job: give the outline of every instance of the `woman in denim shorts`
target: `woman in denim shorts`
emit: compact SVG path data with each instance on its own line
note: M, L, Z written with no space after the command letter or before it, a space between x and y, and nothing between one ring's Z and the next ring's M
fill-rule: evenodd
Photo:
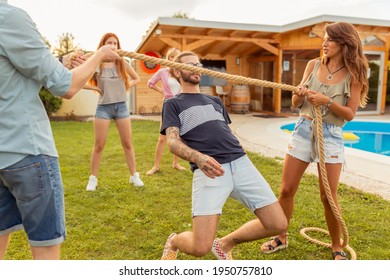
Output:
M94 121L94 134L95 138L93 150L91 158L91 174L86 189L88 191L95 191L98 184L97 176L111 121L114 120L119 133L126 160L130 173L130 178L129 183L141 188L144 184L141 180L138 172L136 172L136 166L134 149L132 143L132 136L130 116L126 103L128 89L138 83L140 80L138 75L130 65L123 59L114 61L102 63L94 76L90 81L91 87L100 93ZM112 33L105 33L101 39L98 48L104 45L111 45L114 50L121 49L118 37Z
M325 164L332 196L338 208L337 189L344 159L344 147L342 131L342 127L346 121L351 121L354 117L359 106L364 107L367 102L368 82L367 73L368 67L367 60L363 54L361 42L357 30L350 24L342 22L325 25L325 34L323 44L323 56L308 62L301 83L293 94L292 103L294 107L300 107L300 116L296 124L287 148L287 153L285 157L279 201L289 222L292 216L294 205L294 197L302 177L309 164L313 162L318 163L316 124L314 106L319 107L323 116L323 134L325 153ZM342 259L348 259L341 246L340 237L341 228L329 204L320 175L320 195L324 207L326 220L332 243L332 258L337 260ZM262 245L261 250L265 253L270 253L288 247L287 232L274 237Z

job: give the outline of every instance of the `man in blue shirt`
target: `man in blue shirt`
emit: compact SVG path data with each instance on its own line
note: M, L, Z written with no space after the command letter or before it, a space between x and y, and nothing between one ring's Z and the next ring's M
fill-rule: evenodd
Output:
M60 255L60 245L66 237L64 210L63 189L57 153L49 121L43 105L39 97L39 89L44 86L55 95L68 99L73 97L86 83L93 74L95 70L103 61L121 58L108 46L104 46L83 64L70 71L61 64L50 52L44 43L34 23L25 11L8 4L6 0L0 0L0 157L0 260L4 257L8 244L10 233L22 229L26 231L34 259L58 259Z

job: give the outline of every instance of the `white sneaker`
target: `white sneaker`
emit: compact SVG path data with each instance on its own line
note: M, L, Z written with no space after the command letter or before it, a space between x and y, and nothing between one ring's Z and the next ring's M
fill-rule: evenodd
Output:
M98 183L98 180L96 176L91 175L89 178L88 184L86 188L86 191L95 191Z
M132 184L137 187L141 187L145 185L144 184L142 180L141 180L138 172L137 172L132 176L130 176L130 181L129 179L130 184Z

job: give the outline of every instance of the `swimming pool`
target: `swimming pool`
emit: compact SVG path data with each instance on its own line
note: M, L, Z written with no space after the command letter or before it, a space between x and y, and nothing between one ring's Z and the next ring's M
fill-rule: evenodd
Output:
M344 146L365 151L383 155L390 157L390 122L357 121L352 121L345 124L343 128L345 142ZM280 126L282 130L289 131L291 132L294 128L295 123Z

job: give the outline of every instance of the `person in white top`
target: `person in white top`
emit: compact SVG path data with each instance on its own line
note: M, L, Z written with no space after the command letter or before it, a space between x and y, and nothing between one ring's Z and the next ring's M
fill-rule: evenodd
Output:
M169 68L162 68L155 73L147 82L148 87L157 91L163 95L163 101L171 98L180 93L181 87L177 80L170 76L169 72ZM164 148L166 141L166 136L159 133L159 137L156 145L154 165L146 174L151 175L159 171L160 162L163 154ZM166 59L173 60L181 51L175 48L170 48L167 52ZM179 157L175 155L172 164L172 168L179 170L187 170L183 167L179 164ZM155 85L159 82L161 82L162 88ZM160 125L161 127L161 120Z
M93 150L91 158L91 173L88 184L86 188L87 191L95 191L98 183L97 176L101 159L106 142L111 119L115 121L120 137L126 160L130 173L130 183L137 187L141 187L145 185L140 178L139 174L136 170L135 154L132 142L132 135L130 115L126 104L128 89L138 83L140 79L138 75L128 62L123 59L115 61L102 63L98 68L95 74L90 81L90 86L100 93L98 104L94 118L94 134L95 138ZM102 36L98 48L104 45L111 45L114 50L121 49L118 37L112 33L107 33Z

